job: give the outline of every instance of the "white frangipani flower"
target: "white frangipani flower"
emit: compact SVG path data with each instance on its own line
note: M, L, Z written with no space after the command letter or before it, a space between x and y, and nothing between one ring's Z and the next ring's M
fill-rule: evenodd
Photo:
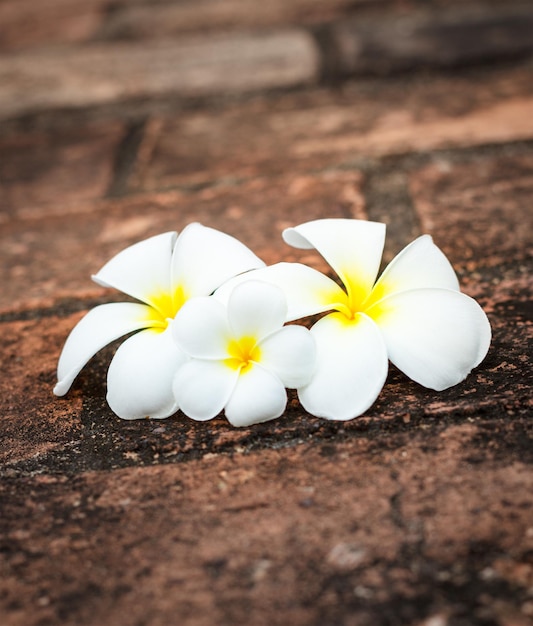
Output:
M442 390L461 382L485 357L491 340L490 324L481 307L471 298L459 292L458 280L450 263L428 235L420 236L395 257L376 282L385 238L385 224L350 219L323 219L309 222L283 231L285 242L297 248L316 249L336 272L344 287L318 271L298 263L281 263L252 272L248 277L269 282L283 288L288 302L288 321L330 311L310 329L317 343L317 368L310 383L298 391L301 403L309 413L330 419L345 420L358 416L371 406L384 384L388 369L388 359L413 380L431 389ZM223 301L240 279L234 279L214 295Z
M213 297L195 298L184 305L174 322L172 332L180 348L192 358L179 369L174 380L174 390L180 409L191 418L201 421L211 419L224 409L228 421L235 426L245 426L278 418L285 410L287 399L285 388L297 388L309 383L315 364L315 345L309 330L301 326L283 326L287 313L286 299L281 289L267 283L255 281L245 281L234 289L228 298L227 307Z
M241 273L264 266L263 262L244 245L232 237L216 230L194 223L187 226L179 236L174 231L155 236L128 247L110 260L93 278L98 284L117 289L141 302L106 303L96 307L87 313L74 328L67 339L58 363L58 382L54 389L56 395L61 396L67 393L80 370L97 352L111 342L134 331L140 331L125 340L117 350L110 364L107 379L107 400L112 410L123 419L154 418L166 418L177 410L178 404L171 387L176 371L188 359L172 338L171 329L176 314L189 299L210 294L227 280Z

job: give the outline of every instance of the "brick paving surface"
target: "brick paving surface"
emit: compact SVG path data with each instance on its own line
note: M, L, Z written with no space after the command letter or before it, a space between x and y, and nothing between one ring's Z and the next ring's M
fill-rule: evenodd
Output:
M0 532L0 624L8 626L300 625L305 626L525 626L533 623L533 446L531 430L533 113L533 12L528 2L461 1L233 0L172 1L126 0L0 0ZM327 422L304 413L292 393L285 416L274 422L233 430L222 417L198 424L178 414L163 421L121 422L105 404L105 375L114 346L102 350L86 367L66 398L52 396L57 359L68 332L90 307L118 297L90 281L90 275L125 245L196 220L238 236L267 262L302 259L324 269L315 255L290 249L279 238L282 228L322 216L379 219L389 224L385 261L420 233L431 233L457 269L463 289L483 305L494 329L488 358L461 384L440 394L420 387L392 368L381 396L365 415L346 423Z

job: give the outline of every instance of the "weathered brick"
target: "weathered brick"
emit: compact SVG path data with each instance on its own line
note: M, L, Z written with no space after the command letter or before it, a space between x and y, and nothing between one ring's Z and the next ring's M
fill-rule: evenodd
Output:
M528 58L533 52L533 12L529 3L513 2L492 6L490 11L484 5L467 3L463 6L441 7L437 11L417 10L383 13L368 19L357 17L340 20L324 26L321 30L321 38L325 45L326 59L325 75L332 79L346 76L366 74L381 75L428 67L455 67L504 59Z
M124 125L119 122L112 122L78 129L53 132L36 132L0 139L0 221L8 216L19 215L25 211L46 212L46 208L73 204L103 197L112 182L114 160L117 148L125 132Z
M110 0L40 0L38 5L32 0L1 0L0 5L0 51L12 51L49 45L65 44L85 41L91 38L100 26L105 9Z
M510 613L520 618L528 582L518 574L528 567L527 555L532 546L528 498L530 476L525 464L504 465L488 462L481 466L468 461L468 442L476 435L472 426L450 428L429 450L423 433L406 437L401 449L376 450L357 439L336 442L334 452L324 446L308 444L282 450L265 450L252 454L216 455L187 463L109 472L91 472L68 478L57 474L2 480L3 571L0 600L5 624L74 623L82 626L104 622L115 624L136 622L157 626L174 622L177 614L183 626L245 623L280 626L285 624L338 623L346 614L363 624L380 624L384 613L403 623L422 623L426 615L471 616L483 606L483 615L499 623Z
M44 217L40 210L35 217L9 221L3 225L0 237L0 261L1 275L0 309L5 311L38 306L48 306L57 298L102 295L102 289L90 283L90 276L114 254L127 245L151 235L170 230L180 230L189 222L198 221L237 236L267 262L277 261L282 253L286 257L298 255L283 244L280 235L283 228L317 217L365 217L361 192L361 176L356 172L340 172L311 176L296 176L254 180L237 187L221 187L188 194L168 192L80 206L58 205L56 213L48 209Z
M202 0L198 2L174 2L158 4L151 2L119 2L103 24L99 36L108 39L120 38L129 39L149 39L158 36L173 36L184 33L234 30L241 29L262 29L277 26L311 24L339 17L352 8L354 3L349 0L330 0L326 2L318 2L314 0L270 0L261 4L254 0L227 0L223 2L216 0ZM356 1L356 5L365 3Z
M140 46L133 44L98 44L73 49L67 54L60 49L22 53L0 58L0 119L43 110L107 104L129 99L170 97L189 98L210 96L222 93L239 93L310 84L317 79L319 62L317 49L311 36L302 30L295 29L256 35L246 34L214 35L177 41L168 40L147 42Z
M477 265L495 265L515 259L519 260L531 257L531 235L533 231L533 215L530 201L533 188L533 156L522 157L480 158L468 163L452 163L444 159L411 174L411 188L413 200L423 231L433 233L444 250L455 264L459 264L464 268L473 268Z
M296 155L308 155L332 150L347 154L364 154L381 156L414 152L421 152L444 148L467 147L492 143L503 143L533 138L533 125L530 114L533 109L533 97L510 98L456 117L438 116L429 115L427 119L413 117L410 111L401 108L378 120L373 130L362 134L351 134L343 137L339 137L328 145L323 141L307 140L294 147Z
M364 164L366 159L446 148L458 148L533 139L533 85L531 69L525 68L513 71L480 72L472 76L422 78L346 87L341 94L320 90L269 98L259 98L244 104L236 104L217 110L201 110L152 121L148 128L130 188L136 190L205 183L213 180L260 176L288 171L314 170L357 162Z
M2 322L0 326L3 338L0 354L0 462L3 467L52 454L60 454L65 450L79 426L79 414L81 407L81 398L78 392L72 392L68 403L56 403L52 394L58 355L57 347L64 340L73 322L52 316L43 320L32 319L24 321Z

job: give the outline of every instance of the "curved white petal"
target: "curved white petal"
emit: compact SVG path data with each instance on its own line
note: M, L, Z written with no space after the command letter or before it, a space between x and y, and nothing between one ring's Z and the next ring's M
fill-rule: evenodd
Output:
M363 220L343 219L322 219L305 223L296 227L287 229L283 233L283 238L290 245L300 248L315 248L331 266L339 276L346 287L353 303L357 305L364 301L370 293L378 273L385 240L385 224Z
M236 286L229 297L227 307L227 316L230 327L235 337L254 337L259 340L280 329L284 324L287 314L287 303L283 291L278 287L269 283L255 280L248 280Z
M387 266L375 285L371 295L365 306L369 306L384 297L402 291L423 288L441 288L459 291L459 282L451 264L444 254L433 242L431 236L423 235L412 242L401 251Z
M194 420L203 421L211 419L222 411L235 387L239 374L239 370L230 368L221 361L211 361L192 359L180 368L174 380L173 389L177 402L181 411Z
M275 375L267 371L255 363L239 375L235 388L225 408L226 419L234 426L246 426L267 421L281 416L285 409L287 401L287 395L282 383Z
M266 369L273 372L278 376L285 387L292 388L301 387L309 383L316 366L316 347L314 339L309 330L301 326L287 326L272 334L259 344L262 366Z
M222 303L208 296L194 298L186 302L174 319L172 326L173 337L183 351L194 358L217 359L223 359L228 357L228 341L232 338L228 326L226 309Z
M340 286L328 277L314 269L300 263L278 263L235 278L231 280L215 292L214 297L223 302L227 302L231 293L236 286L246 281L255 280L269 283L278 287L284 292L288 308L286 321L291 321L312 315L332 310L338 307L347 306L347 296Z
M157 307L162 296L169 296L171 287L171 263L172 253L176 238L176 232L170 232L148 238L129 247L120 252L109 261L93 276L93 280L101 285L117 289L137 299Z
M149 326L150 308L144 304L132 303L111 303L97 306L87 313L72 330L66 341L59 359L57 371L58 382L54 388L54 394L59 396L66 395L77 375L89 360L100 350L113 341L129 333Z
M441 289L419 289L392 295L379 302L367 312L379 326L385 340L390 360L409 377L422 385L440 391L461 382L475 366L483 360L489 348L491 337L490 324L484 312L475 300L457 291Z
M334 313L319 320L310 330L317 344L317 369L309 384L298 390L298 396L303 407L311 414L334 420L347 420L359 416L372 405L384 385L388 369L388 362L386 348L378 328L369 318L359 313L354 320L349 321L340 314Z
M191 223L180 234L176 243L172 260L172 284L174 288L182 288L188 297L209 295L217 288L234 276L266 265L252 251L234 237L197 223Z
M107 380L108 384L107 401L112 410L122 419L138 419L147 417L158 419L167 417L175 412L178 406L173 394L172 385L175 374L187 358L174 342L171 333L171 324L164 332L148 329L140 332L126 340L118 349L109 367Z

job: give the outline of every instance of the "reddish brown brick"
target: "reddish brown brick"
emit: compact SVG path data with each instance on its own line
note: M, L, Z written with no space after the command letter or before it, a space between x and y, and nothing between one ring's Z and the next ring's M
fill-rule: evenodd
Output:
M533 126L530 122L530 113L533 109L533 97L510 99L471 111L470 113L455 117L449 117L429 115L426 121L420 118L416 119L403 107L376 121L374 129L361 135L354 134L339 138L328 145L321 141L304 141L294 149L297 155L308 155L333 150L343 153L370 154L380 156L413 152L421 152L453 147L466 147L491 143L503 143L525 139L530 139L533 135Z
M73 131L37 132L0 139L0 193L3 217L0 213L0 220L6 219L6 213L12 216L27 213L37 214L41 211L45 214L48 208L55 210L59 207L104 197L112 181L114 160L117 148L125 132L124 125L118 122L94 125Z
M201 183L215 179L235 179L298 170L315 170L365 159L446 148L461 148L533 138L533 84L531 71L527 68L511 72L482 72L473 77L419 79L346 87L341 94L321 90L269 98L259 98L245 104L234 104L217 111L207 110L184 113L165 120L153 120L148 129L131 189L154 189L182 184Z
M452 163L444 159L436 164L428 166L414 173L411 178L411 187L413 199L424 232L432 233L454 263L460 263L463 267L472 268L478 265L494 265L515 259L524 259L531 256L531 234L533 230L533 217L530 200L533 187L533 158L529 156L511 158L491 158L477 159L469 163Z
M108 0L44 0L37 5L33 0L3 0L0 4L0 51L11 51L47 45L65 44L86 41L93 36L101 23Z
M81 398L79 392L71 393L68 404L54 402L53 389L58 355L57 348L64 340L72 325L72 319L64 320L52 316L44 320L2 322L0 326L3 338L0 360L0 419L2 436L0 440L0 463L4 466L34 459L37 464L40 456L60 454L62 450L68 449L68 443L80 426L79 417Z
M406 623L422 623L428 617L482 613L498 623L527 623L519 597L527 597L528 551L533 547L528 501L530 475L525 464L468 463L468 451L456 442L467 441L474 433L470 427L454 427L428 451L423 437L413 436L399 449L373 451L357 439L336 443L335 447L307 444L287 450L265 450L249 455L216 455L176 465L87 473L70 480L60 476L34 476L17 483L7 479L0 487L5 502L1 523L4 539L1 608L6 624L35 625L46 621L80 624L141 622L154 626L172 623L178 613L183 626L246 623L265 625L337 623L347 614L361 624L378 624L385 612Z

